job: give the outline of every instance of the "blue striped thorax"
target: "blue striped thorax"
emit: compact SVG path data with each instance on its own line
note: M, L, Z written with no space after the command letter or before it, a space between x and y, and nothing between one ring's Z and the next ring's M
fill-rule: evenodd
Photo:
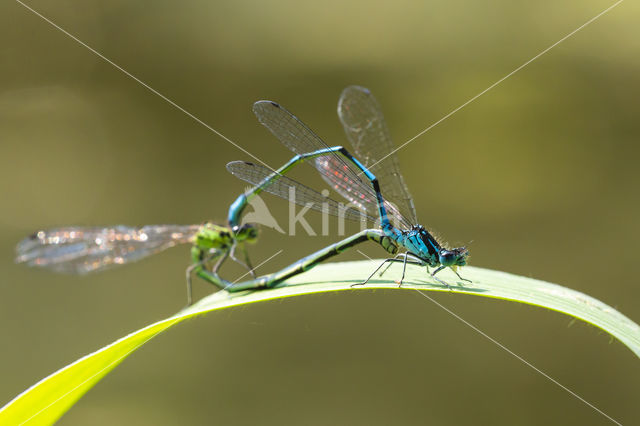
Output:
M464 247L449 249L443 248L433 236L421 225L414 225L410 230L402 231L390 224L383 226L383 230L387 236L406 248L409 253L419 258L432 267L436 267L440 265L447 267L465 266L468 255L468 250Z
M421 225L415 225L409 230L403 232L404 240L404 245L408 250L412 254L423 260L432 267L438 266L439 262L439 254L442 249L436 239Z

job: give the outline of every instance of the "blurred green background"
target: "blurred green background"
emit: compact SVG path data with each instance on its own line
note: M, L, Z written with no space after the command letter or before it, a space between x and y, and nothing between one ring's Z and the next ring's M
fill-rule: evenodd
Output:
M2 341L0 405L53 371L137 328L172 314L185 303L184 269L190 260L187 247L176 248L127 267L85 277L57 275L13 264L15 243L36 229L69 224L87 225L224 222L229 204L245 187L223 168L228 161L250 158L15 2L0 5L0 325ZM335 111L340 90L353 83L369 87L382 105L395 143L401 144L609 6L613 1L534 2L445 0L422 2L211 2L31 1L29 5L272 166L281 164L292 155L256 122L250 107L256 99L271 99L284 104L331 144L346 143ZM214 313L181 325L144 346L91 391L60 422L67 425L276 424L520 424L606 424L608 420L425 299L411 292L374 291L305 297ZM638 158L640 79L639 5L626 1L397 153L422 222L453 244L471 242L471 264L551 281L592 295L640 322L640 290L637 264L640 208ZM625 347L594 328L542 309L474 297L432 294L439 301L623 424L638 421L639 360ZM301 228L295 238L266 229L251 253L256 264L283 247L285 252L259 270L268 273L338 238L306 236ZM265 195L272 212L286 224L287 203ZM308 166L295 176L316 185L320 180ZM233 279L242 271L227 263L225 275ZM380 248L362 248L369 256L384 257ZM214 289L198 282L199 298ZM356 252L343 255L343 260L363 258Z

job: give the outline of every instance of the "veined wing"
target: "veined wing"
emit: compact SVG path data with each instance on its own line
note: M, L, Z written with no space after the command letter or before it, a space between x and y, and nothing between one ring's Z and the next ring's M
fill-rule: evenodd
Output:
M16 262L50 269L61 273L83 274L122 264L129 263L179 244L190 242L201 226L197 225L150 225L138 228L123 226L117 226L105 228L93 227L69 227L38 231L18 244L16 248L17 253Z
M277 179L271 181L268 185L264 185L262 189L265 191L302 206L308 206L314 210L356 221L367 220L374 222L378 219L363 212L352 208L347 208L342 204L294 180L281 174ZM255 186L261 186L266 179L274 174L273 171L263 166L248 162L240 161L235 161L227 164L226 169L235 176Z
M358 86L349 86L343 90L338 105L338 114L348 138L355 149L355 154L358 158L378 178L383 196L398 207L403 214L416 225L417 219L414 204L400 171L398 158L393 152L395 148L391 140L380 106L377 101L368 89Z
M354 208L364 211L371 217L379 217L377 198L372 186L356 167L339 155L334 153L330 153L325 156L319 157L311 163L318 170L322 177L330 186L351 203ZM270 101L259 101L254 104L253 110L260 122L266 127L286 146L297 154L305 154L330 147L296 117L277 103ZM404 218L395 206L385 201L387 212L391 219L401 223L403 227L409 228L412 223Z

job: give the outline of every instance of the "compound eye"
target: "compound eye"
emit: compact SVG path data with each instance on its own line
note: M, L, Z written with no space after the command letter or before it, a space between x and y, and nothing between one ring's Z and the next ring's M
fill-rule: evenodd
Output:
M237 232L237 238L240 240L254 241L253 240L257 239L258 235L258 231L255 225L251 224L244 224Z
M443 266L451 266L455 264L456 262L456 254L450 251L444 251L440 254L439 258L440 262Z
M258 229L252 226L248 231L247 238L253 240L257 239L258 235Z

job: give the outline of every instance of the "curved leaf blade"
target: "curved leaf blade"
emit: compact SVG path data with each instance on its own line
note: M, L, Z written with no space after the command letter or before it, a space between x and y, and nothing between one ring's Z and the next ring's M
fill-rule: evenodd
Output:
M0 424L48 425L54 423L83 395L129 355L152 338L174 325L186 319L216 310L280 298L333 291L352 290L351 285L362 281L381 261L364 261L324 264L290 280L284 286L268 290L236 293L218 292L169 318L152 324L74 362L37 383L19 395L0 410ZM640 327L615 309L585 294L551 283L501 272L473 267L464 267L464 277L473 280L472 284L459 282L465 287L454 285L458 282L455 275L443 273L442 278L452 284L451 292L502 299L538 306L569 315L598 327L616 338L640 357ZM422 268L408 266L405 283L401 289L412 290L449 291L446 287L433 281ZM399 288L396 284L386 278L396 277L397 270L391 270L383 280L376 277L365 286L359 286L354 289Z

